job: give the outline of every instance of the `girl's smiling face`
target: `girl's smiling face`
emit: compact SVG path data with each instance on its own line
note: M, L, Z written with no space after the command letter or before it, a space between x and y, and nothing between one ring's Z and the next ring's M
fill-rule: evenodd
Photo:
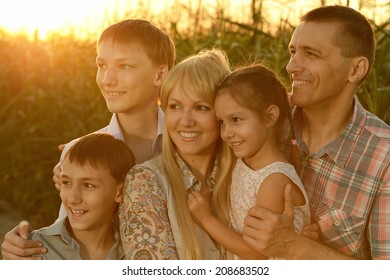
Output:
M251 158L256 156L269 138L269 132L267 127L260 118L260 115L245 107L236 102L227 89L222 93L217 95L215 102L215 109L217 118L221 126L221 134L222 140L229 144L237 158Z

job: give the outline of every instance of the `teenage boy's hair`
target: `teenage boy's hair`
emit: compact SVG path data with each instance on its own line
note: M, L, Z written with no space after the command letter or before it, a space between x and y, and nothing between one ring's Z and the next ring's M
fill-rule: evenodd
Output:
M99 37L97 45L106 40L111 39L115 43L119 43L125 45L133 42L137 42L141 44L144 50L151 60L157 65L167 65L170 70L174 64L175 58L175 47L173 42L167 33L157 27L147 20L139 19L128 19L114 24L105 29Z
M123 141L115 138L111 135L106 133L93 133L82 137L73 144L67 152L64 158L68 157L70 162L80 165L89 164L94 167L101 166L108 168L111 176L118 182L124 182L127 173L135 164L135 157L131 151Z

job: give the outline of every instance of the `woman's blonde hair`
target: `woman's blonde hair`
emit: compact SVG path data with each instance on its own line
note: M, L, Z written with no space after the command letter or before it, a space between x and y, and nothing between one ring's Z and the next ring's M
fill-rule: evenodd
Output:
M174 66L165 79L160 94L161 108L165 111L167 107L168 98L174 87L179 86L185 92L197 93L199 97L214 107L214 101L216 94L216 89L225 76L231 72L227 57L223 51L216 49L202 51L196 55L191 56ZM199 241L197 238L195 225L190 214L187 203L187 192L184 186L184 182L182 176L177 176L181 171L176 160L176 152L175 145L169 135L165 125L164 127L162 154L168 181L170 182L175 203L179 226L187 259L202 259ZM228 212L227 208L228 202L231 171L233 166L234 156L230 148L219 138L215 155L218 170L216 180L216 185L213 194L213 202L218 218L227 224L228 222Z

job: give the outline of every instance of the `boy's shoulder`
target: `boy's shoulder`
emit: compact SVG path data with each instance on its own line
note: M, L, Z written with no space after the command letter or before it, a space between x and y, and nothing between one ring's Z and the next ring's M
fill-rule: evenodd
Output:
M36 240L36 238L38 238L42 236L46 236L61 235L61 234L63 231L67 231L66 228L65 224L64 224L66 217L65 217L61 219L57 219L52 225L34 230L30 233L29 239Z

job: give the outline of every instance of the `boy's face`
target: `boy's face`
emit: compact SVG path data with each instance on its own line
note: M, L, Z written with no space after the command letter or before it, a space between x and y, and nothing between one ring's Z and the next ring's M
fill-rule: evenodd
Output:
M161 66L155 65L143 49L142 45L137 42L130 43L125 45L120 43L114 43L109 38L98 45L98 54L96 60L98 69L96 79L98 85L106 101L108 109L113 113L131 113L137 110L142 110L151 104L156 105L160 87L163 77L168 70L165 65Z
M61 177L61 186L60 197L66 209L71 227L74 233L78 231L85 231L98 230L108 226L111 227L112 218L117 206L117 203L121 202L122 196L122 183L118 183L110 174L108 169L99 165L96 169L89 164L82 166L75 163L71 163L66 156L63 163Z

